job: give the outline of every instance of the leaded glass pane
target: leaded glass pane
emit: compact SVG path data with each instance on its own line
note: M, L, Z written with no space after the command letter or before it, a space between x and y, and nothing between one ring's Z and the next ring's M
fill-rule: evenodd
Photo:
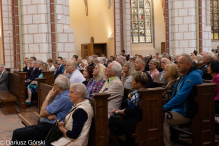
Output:
M218 39L218 33L214 33L214 39Z
M149 43L152 41L151 38L151 9L149 0L131 0L131 29L132 43Z
M218 29L218 21L214 21L214 29Z

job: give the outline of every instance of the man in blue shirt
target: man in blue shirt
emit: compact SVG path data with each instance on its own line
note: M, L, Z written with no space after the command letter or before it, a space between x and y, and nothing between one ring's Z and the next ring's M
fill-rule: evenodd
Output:
M38 125L32 125L27 127L21 128L14 130L12 138L12 143L18 141L25 141L25 145L29 145L28 140L34 141L32 140L38 141L45 140L46 137L52 126L55 121L60 119L63 117L71 110L74 103L71 102L69 96L70 81L67 77L63 75L60 75L56 78L53 89L49 92L45 100L42 105L40 112L40 121ZM58 94L55 98L51 104L49 104L49 100L56 94ZM10 146L15 145L14 143Z
M171 100L166 104L162 107L165 112L165 116L163 128L164 132L164 142L166 146L171 146L170 139L169 131L169 127L173 125L177 125L189 123L196 112L196 102L194 101L194 97L196 93L194 88L193 87L198 84L202 84L203 83L201 70L197 69L193 66L193 62L191 56L188 54L182 54L179 60L177 65L180 73L182 74L179 79L175 85Z

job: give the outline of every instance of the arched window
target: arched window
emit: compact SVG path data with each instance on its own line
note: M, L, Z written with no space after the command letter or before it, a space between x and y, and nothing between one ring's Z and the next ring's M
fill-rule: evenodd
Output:
M218 18L218 0L211 0L210 9L211 26L211 39L213 40L217 40L218 38L218 32L219 34L218 29L218 21L219 23Z
M152 16L152 10L151 1L149 0L131 0L131 43L152 43Z

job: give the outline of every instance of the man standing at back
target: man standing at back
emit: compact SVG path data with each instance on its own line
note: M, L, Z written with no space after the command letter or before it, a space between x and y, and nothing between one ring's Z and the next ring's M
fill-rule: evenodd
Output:
M153 81L150 74L145 70L146 62L144 58L140 57L138 57L135 61L134 66L135 64L135 70L138 71L145 72L147 74L149 81L146 87L147 88L153 88Z
M65 69L65 66L62 65L62 57L58 57L57 62L57 63L59 66L55 72L54 77L54 78L58 78L56 77L60 74L63 74Z
M3 64L0 64L0 92L7 92L8 90L8 86L9 72L8 74L7 69L6 71Z
M165 75L165 66L170 63L170 60L166 58L162 58L161 61L161 66L162 72L159 73L157 82L159 83L166 82Z
M192 67L193 63L191 56L188 54L182 54L179 60L177 65L180 73L182 74L176 84L174 88L174 89L171 100L166 104L162 107L165 112L164 125L163 124L164 134L164 141L166 146L171 146L170 140L169 127L175 125L185 124L190 122L196 112L196 102L194 101L194 97L196 93L194 88L193 87L198 84L202 84L203 83L202 76L202 72L194 66L193 65ZM169 111L169 113L166 112Z

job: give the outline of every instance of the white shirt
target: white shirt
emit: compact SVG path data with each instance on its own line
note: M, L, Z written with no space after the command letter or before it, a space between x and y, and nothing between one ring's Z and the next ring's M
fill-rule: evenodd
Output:
M81 73L77 68L70 76L70 80L71 84L76 83L83 83L81 82L85 81L85 79Z
M54 71L55 69L54 65L52 65L49 69L49 71Z
M161 73L160 82L165 74L165 71L162 71Z
M0 75L0 79L3 74L5 70L4 69Z

